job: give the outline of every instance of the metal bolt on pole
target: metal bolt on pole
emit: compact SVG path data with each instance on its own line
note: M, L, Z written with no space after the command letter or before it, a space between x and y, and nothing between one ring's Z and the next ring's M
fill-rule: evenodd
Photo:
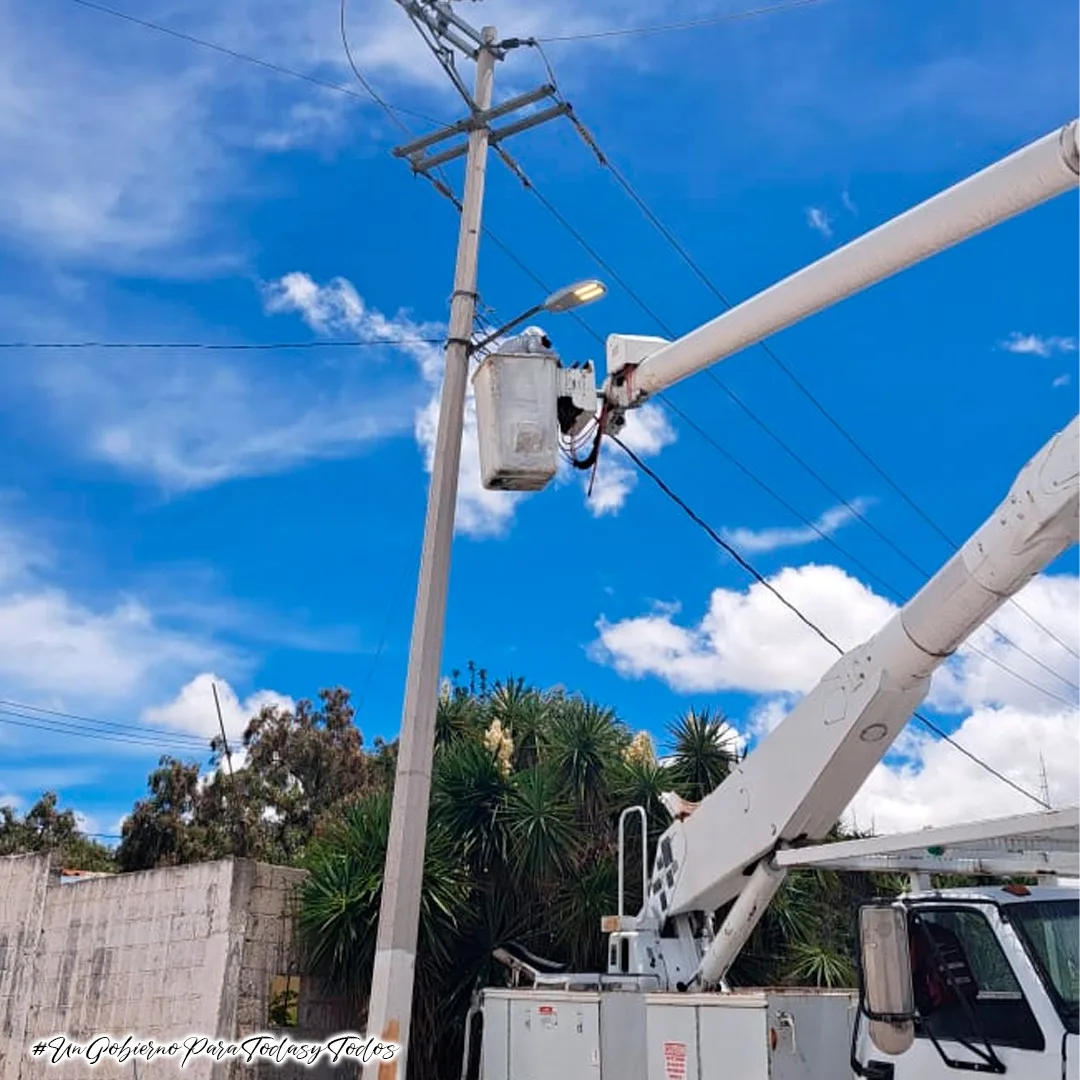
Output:
M364 1067L364 1080L405 1080L413 991L437 704L468 373L468 349L473 329L479 240L489 129L485 123L470 130L446 359L407 672L406 687L366 1034L401 1045L401 1054L391 1063L374 1058ZM478 50L473 103L480 112L491 108L495 54L490 47L496 40L495 27L483 28L484 47Z

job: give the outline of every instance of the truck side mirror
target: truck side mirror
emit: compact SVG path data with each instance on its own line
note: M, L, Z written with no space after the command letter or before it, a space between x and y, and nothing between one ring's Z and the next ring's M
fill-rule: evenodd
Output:
M902 905L872 906L861 908L859 919L860 929L859 974L862 991L862 1010L868 1018L870 1038L880 1052L895 1056L903 1053L913 1045L915 1009L907 915Z

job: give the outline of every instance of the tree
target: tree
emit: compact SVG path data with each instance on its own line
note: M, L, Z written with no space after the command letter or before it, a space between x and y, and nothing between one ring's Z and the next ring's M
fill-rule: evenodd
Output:
M11 806L0 807L0 855L48 852L61 868L98 872L113 872L116 868L112 853L108 848L82 833L73 810L57 810L58 798L55 792L46 792L25 814L21 821Z
M164 756L148 781L149 797L138 802L125 825L117 859L127 871L231 856L250 857L271 863L296 864L315 835L317 823L370 791L387 791L396 753L393 747L378 741L372 753L366 752L346 689L320 690L318 707L303 699L292 710L266 705L246 726L232 770L226 760L225 744L219 735L211 741L211 771L203 773L198 765Z

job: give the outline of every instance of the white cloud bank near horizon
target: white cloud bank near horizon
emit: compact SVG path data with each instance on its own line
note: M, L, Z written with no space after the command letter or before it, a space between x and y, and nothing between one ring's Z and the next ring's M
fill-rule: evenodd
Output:
M1038 794L1044 762L1051 798L1057 806L1080 802L1080 716L1077 711L1076 659L1053 638L1080 650L1080 583L1074 574L1038 575L1017 597L1023 608L1054 635L1046 634L1013 605L1006 605L990 621L1011 643L985 625L935 675L925 708L961 719L952 737L1021 787ZM677 605L659 606L644 614L615 621L599 620L590 655L629 679L658 678L679 693L741 692L758 697L745 725L747 735L761 737L774 728L835 661L837 654L759 583L742 590L714 589L700 620L682 619ZM847 812L860 826L888 832L1036 810L1032 802L934 736L912 725L893 747L894 755L874 769ZM837 567L811 564L779 570L769 581L846 650L867 639L892 615L895 606ZM1052 690L1053 696L1027 684Z

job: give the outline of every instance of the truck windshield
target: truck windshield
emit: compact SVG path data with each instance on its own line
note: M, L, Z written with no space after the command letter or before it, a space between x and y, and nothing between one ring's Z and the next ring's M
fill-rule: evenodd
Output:
M1006 910L1009 921L1014 925L1049 989L1067 1030L1075 1035L1079 1032L1080 1008L1080 905L1073 900L1031 902L1009 905Z

